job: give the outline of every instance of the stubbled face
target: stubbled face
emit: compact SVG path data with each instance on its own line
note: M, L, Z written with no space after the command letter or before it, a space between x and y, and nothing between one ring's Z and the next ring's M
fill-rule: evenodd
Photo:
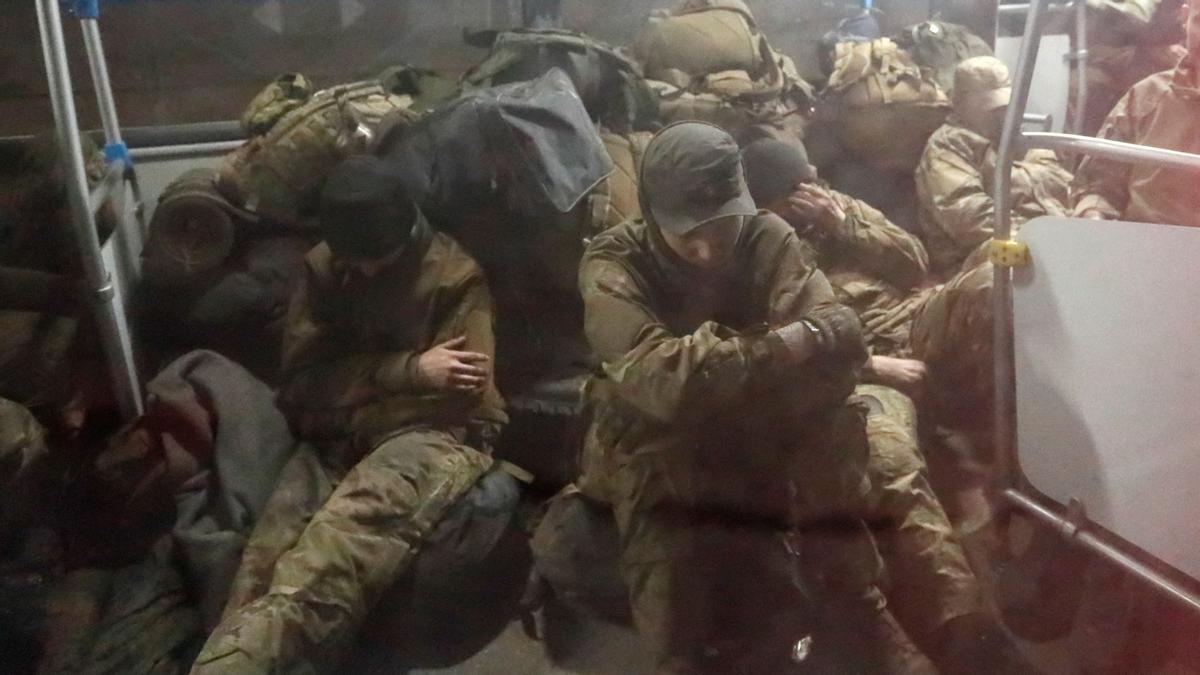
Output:
M702 270L714 270L729 260L732 255L745 220L745 216L728 216L704 224L683 235L676 235L661 229L663 238L674 253L690 265Z

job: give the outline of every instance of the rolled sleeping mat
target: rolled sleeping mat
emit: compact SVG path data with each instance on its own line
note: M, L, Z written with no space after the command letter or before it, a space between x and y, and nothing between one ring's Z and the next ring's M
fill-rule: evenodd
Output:
M184 173L167 187L160 198L149 227L149 231L143 252L143 266L148 279L159 282L168 282L185 280L219 266L230 256L236 241L236 232L233 214L235 209L216 189L217 171L212 169L193 169Z

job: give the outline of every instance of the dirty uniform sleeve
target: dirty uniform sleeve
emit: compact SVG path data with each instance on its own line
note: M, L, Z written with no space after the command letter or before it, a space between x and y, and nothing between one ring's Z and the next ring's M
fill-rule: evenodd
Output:
M310 268L290 301L283 342L282 361L284 385L280 394L283 405L298 404L311 409L353 408L375 398L378 392L374 382L374 374L386 358L401 356L380 352L351 352L347 347L352 341L343 329L341 333L332 324L325 309L320 284ZM415 355L407 354L409 358L415 366Z
M834 192L835 199L846 215L841 228L831 234L831 252L839 263L857 272L876 276L901 289L911 289L924 283L928 271L929 259L924 246L917 237L890 222L883 213L866 203L843 194Z
M969 251L992 236L995 211L993 201L979 169L972 160L965 142L944 142L926 152L916 174L918 195L924 209L932 215L940 232L950 238L962 251Z
M656 316L642 288L620 264L602 259L586 259L581 270L581 288L585 305L585 331L590 344L598 356L616 395L641 413L660 422L669 424L700 417L738 401L774 381L780 365L788 359L785 345L774 333L738 334L713 322L706 322L689 335L674 336ZM786 310L778 316L796 319L820 300L833 298L826 282L823 298L805 283L813 273L799 259L798 245L788 249L805 274L800 278L789 278L772 294L773 304Z
M494 375L495 353L495 339L494 330L495 320L493 299L483 274L480 272L472 275L468 281L458 289L458 297L453 298L445 319L439 323L434 341L436 345L460 336L466 336L466 343L462 350L486 354L489 359L488 366L491 374L482 392L478 394L467 394L452 392L441 394L447 402L455 405L472 404L475 408L472 416L478 420L499 424L507 423L507 417L503 411L504 403L496 384ZM408 357L402 353L392 357L403 360ZM415 357L411 360L415 365Z
M1090 209L1097 209L1106 219L1116 219L1122 216L1129 201L1129 185L1132 168L1131 164L1086 155L1080 164L1073 183L1074 213L1078 216ZM1118 141L1137 143L1136 132L1137 121L1133 111L1137 109L1137 87L1125 94L1108 115L1097 137Z
M417 381L416 366L422 351L347 351L347 340L328 320L319 286L310 274L290 305L283 350L285 383L280 398L284 408L294 413L302 411L308 419L305 428L339 430L347 428L355 411L371 403L385 409L392 394L408 394L419 396L424 408L473 409L472 418L501 425L508 420L503 411L503 401L492 378L481 394L433 391ZM476 274L449 291L437 311L442 318L436 327L431 347L463 334L467 339L463 350L485 353L494 362L494 342L492 300L482 275ZM377 383L376 374L385 364L390 374L387 389ZM411 405L412 396L394 401L394 405Z

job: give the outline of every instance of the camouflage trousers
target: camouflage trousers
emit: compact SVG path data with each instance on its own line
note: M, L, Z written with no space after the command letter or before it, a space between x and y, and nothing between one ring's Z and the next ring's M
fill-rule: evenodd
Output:
M635 626L656 657L657 673L697 675L711 673L877 673L920 674L936 672L887 610L883 596L876 587L834 590L814 589L796 581L796 562L780 533L762 529L693 524L690 535L706 545L691 547L692 556L654 560L622 560L621 572L629 592ZM794 663L792 650L804 640L811 646L804 659ZM638 529L647 534L657 527L643 523Z
M867 415L867 435L870 448L868 467L872 488L869 498L869 517L874 524L873 531L885 564L885 588L891 610L910 633L920 641L931 640L946 623L957 617L982 611L981 590L946 514L930 486L926 463L918 448L915 407L905 395L893 389L876 385L858 385L856 394L872 398L880 404Z
M415 429L386 438L334 485L312 451L301 451L289 462L248 544L223 619L208 640L193 666L192 675L294 672L330 672L346 654L370 608L401 575L412 560L423 537L490 466L492 458L460 443L455 436L439 430Z

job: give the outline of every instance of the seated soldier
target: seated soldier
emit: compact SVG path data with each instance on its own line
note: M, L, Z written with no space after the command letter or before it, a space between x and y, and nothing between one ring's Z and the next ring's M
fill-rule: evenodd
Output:
M855 313L837 304L825 276L809 264L791 227L775 216L757 212L745 186L737 145L726 132L705 123L685 122L666 127L647 146L639 176L644 220L630 221L599 234L588 247L580 271L587 338L603 366L592 388L594 415L580 488L591 497L612 504L620 537L621 565L637 628L650 643L661 673L787 672L791 649L815 672L921 672L930 668L889 614L876 584L879 569L874 545L861 520L867 485L863 408L847 401L866 353ZM784 535L790 531L791 551L797 552L807 595L794 584Z
M946 123L930 137L915 174L921 231L930 257L931 273L939 280L945 280L962 270L965 262L971 268L977 263L972 254L992 236L995 215L992 195L999 140L1012 87L1005 64L993 57L981 56L965 60L956 67L952 112ZM1071 177L1050 151L1030 150L1022 160L1014 163L1012 175L1012 213L1014 226L1041 215L1064 215L1068 213L1068 187Z
M862 378L885 386L861 384L856 391L881 402L868 413L868 438L871 451L867 467L872 480L869 518L878 525L875 530L892 583L888 589L889 605L902 624L946 672L1030 672L1029 667L1003 637L1003 633L982 614L981 591L947 516L931 487L926 462L918 446L914 405L899 389L918 395L925 378L925 363L909 358L909 332L914 314L935 289L925 288L926 252L918 239L890 222L872 206L824 186L800 148L770 139L750 143L742 152L748 187L756 203L784 219L794 228L811 260L827 275L839 301L855 310L864 324L864 337L872 353Z
M290 305L283 351L284 384L279 400L299 438L316 443L337 487L309 520L293 529L260 527L253 534L222 621L197 659L193 673L332 672L351 645L366 614L409 565L423 537L490 466L489 443L507 419L491 376L493 344L491 299L481 269L450 237L432 231L403 188L397 172L375 157L357 156L345 161L329 177L322 192L320 218L325 240L307 256L307 276ZM286 523L290 515L271 512L287 508L289 484L281 482L259 525ZM276 561L251 560L250 551L278 551Z
M1187 25L1187 54L1174 69L1155 74L1134 85L1110 113L1099 134L1101 138L1200 154L1200 0L1189 0ZM1088 156L1081 162L1074 185L1075 213L1082 217L1192 226L1200 226L1200 193L1197 172L1156 166L1152 164L1131 164Z
M908 354L908 330L915 307L927 294L927 252L918 238L895 225L871 205L829 188L818 176L802 148L766 139L749 144L742 153L748 186L757 204L783 218L794 227L813 263L828 276L840 302L854 309L863 323L865 341L872 354L862 374L863 379L914 393L921 383L924 365L906 358Z

